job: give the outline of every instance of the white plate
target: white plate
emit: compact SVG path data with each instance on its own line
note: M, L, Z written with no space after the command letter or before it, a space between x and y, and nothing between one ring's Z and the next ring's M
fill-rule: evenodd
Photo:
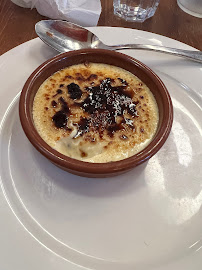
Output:
M1 102L0 111L1 122L0 145L0 165L1 169L0 212L1 219L0 226L0 268L6 270L18 269L22 270L43 269L72 270L86 269L101 270L127 270L131 269L144 270L200 270L202 263L202 146L202 65L174 57L152 52L130 51L125 52L141 60L157 72L167 86L172 98L174 109L174 121L171 133L167 141L160 151L147 163L142 165L128 173L118 177L105 179L91 179L77 177L63 171L51 164L33 148L23 133L19 120L18 111L19 94L25 81L33 70L41 63L55 54L53 50L49 48L38 39L34 39L13 49L0 57L0 98ZM185 49L194 49L184 44L155 34L129 29L99 27L91 29L107 44L126 43L148 43L168 46Z

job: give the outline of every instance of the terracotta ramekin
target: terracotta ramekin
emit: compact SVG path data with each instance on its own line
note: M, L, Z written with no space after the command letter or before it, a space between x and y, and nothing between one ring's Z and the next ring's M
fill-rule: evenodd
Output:
M59 167L69 172L80 176L95 177L107 177L117 175L127 171L146 161L159 151L159 150L165 142L170 132L173 119L173 108L170 96L165 86L158 76L149 68L142 63L135 59L126 55L116 52L107 50L95 49L85 49L87 50L74 51L60 54L39 66L31 75L26 82L23 88L20 99L19 108L20 120L25 134L36 149L53 163ZM129 158L119 161L104 163L89 163L70 158L58 152L49 146L40 136L35 128L33 120L32 111L34 97L41 84L50 76L59 70L72 65L87 62L111 64L127 70L141 79L151 90L157 102L159 111L159 122L157 131L155 137L147 147L137 154Z

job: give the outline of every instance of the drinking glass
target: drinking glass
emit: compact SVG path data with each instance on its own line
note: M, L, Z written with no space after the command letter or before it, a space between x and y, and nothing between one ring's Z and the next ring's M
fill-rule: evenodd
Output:
M143 22L147 19L153 16L157 8L160 1L161 0L113 0L114 12L114 14L128 21L139 22Z
M202 0L177 0L177 2L180 8L187 13L196 17L202 18Z

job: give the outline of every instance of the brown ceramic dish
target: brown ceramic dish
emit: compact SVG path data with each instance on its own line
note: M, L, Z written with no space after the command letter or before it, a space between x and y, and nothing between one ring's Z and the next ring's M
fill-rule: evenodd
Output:
M36 149L53 163L59 167L71 173L82 176L93 177L105 177L117 175L127 171L146 161L154 155L162 146L165 142L170 132L173 119L173 109L171 99L165 86L159 78L153 71L143 64L135 59L120 53L112 51L96 49L88 49L86 50L74 51L61 54L47 61L37 68L30 76L25 84L21 94L19 108L20 118L23 129L27 137ZM41 84L50 76L57 71L64 68L75 64L84 63L85 61L97 63L103 63L117 66L129 71L137 76L150 88L157 102L159 113L159 122L157 131L155 137L147 147L137 154L129 158L119 161L104 163L89 163L70 158L58 152L50 147L40 136L34 126L32 114L32 109L34 97Z

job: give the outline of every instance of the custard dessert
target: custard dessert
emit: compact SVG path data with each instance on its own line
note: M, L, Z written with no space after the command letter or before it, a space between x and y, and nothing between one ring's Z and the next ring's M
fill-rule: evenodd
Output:
M155 99L152 93L146 85L137 77L131 73L118 67L99 63L85 63L71 66L57 72L47 79L39 88L35 96L33 106L33 116L35 127L42 138L46 143L59 152L69 157L88 162L103 163L122 160L136 154L145 148L153 139L157 130L159 118L158 107Z

